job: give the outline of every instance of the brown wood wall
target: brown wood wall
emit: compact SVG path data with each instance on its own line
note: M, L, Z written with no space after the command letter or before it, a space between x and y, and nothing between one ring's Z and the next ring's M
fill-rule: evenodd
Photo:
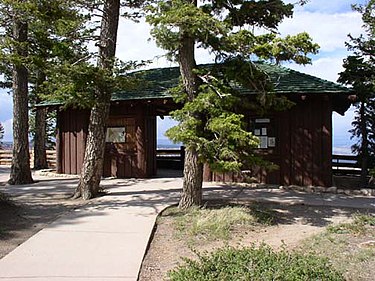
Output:
M331 186L332 182L331 166L332 160L332 112L331 105L328 98L316 99L311 98L303 102L301 102L290 111L285 113L285 119L289 121L289 127L279 133L286 134L285 139L289 136L290 142L290 148L289 150L281 146L283 153L280 158L283 174L281 174L281 184L291 184L307 186L309 185L320 186ZM288 163L285 159L290 159Z
M331 120L332 110L330 99L324 96L309 96L304 100L298 100L296 105L290 110L280 113L275 113L270 116L274 126L276 141L276 147L272 149L261 150L266 159L278 165L279 169L271 172L261 169L252 168L252 172L261 182L288 185L304 185L327 186L332 185L331 168L332 146L332 124ZM146 178L156 174L156 105L141 102L137 104L125 103L111 105L111 115L108 122L108 126L126 126L126 144L106 145L104 172L105 176ZM58 127L57 144L58 150L57 161L59 173L76 174L80 173L83 159L89 116L88 111L70 109L58 112ZM204 173L204 181L223 181L227 182L244 180L243 175L236 173L213 173L206 167Z
M57 144L57 173L74 174L80 174L83 160L88 127L89 112L84 110L68 109L70 110L60 111L58 113L58 121Z
M280 113L273 114L271 119L274 123L276 138L276 147L272 149L261 150L265 154L264 158L278 165L280 169L270 172L263 169L251 168L253 174L259 181L272 184L293 185L310 186L308 185L321 186L331 186L332 182L331 164L332 160L332 111L331 104L328 98L319 96L320 97L309 97L302 101L298 101L296 105L290 110ZM204 173L204 181L243 181L244 177L237 173L212 173L206 165Z
M157 146L157 125L156 116L149 115L151 116L147 116L145 121L146 125L145 143L146 151L145 149L146 161L146 172L148 176L152 176L157 174L156 154Z
M104 168L103 175L106 177L122 177L120 178L130 177L137 173L136 156L137 156L136 143L135 133L136 129L135 118L119 116L109 118L107 125L110 127L125 127L126 129L125 143L106 143L105 153L104 158Z
M106 125L114 127L123 126L126 128L126 142L122 143L106 144L103 173L104 176L112 176L121 178L134 177L141 178L150 177L156 174L156 122L155 111L152 105L141 103L137 104L124 103L120 104L115 104L111 106L111 115ZM80 174L82 166L89 119L89 111L67 109L58 113L57 155L58 173L75 174Z

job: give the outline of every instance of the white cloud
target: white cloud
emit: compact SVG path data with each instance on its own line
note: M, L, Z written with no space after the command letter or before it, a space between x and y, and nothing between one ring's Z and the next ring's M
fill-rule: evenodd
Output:
M354 118L354 112L353 110L349 110L344 114L346 115L342 116L335 112L333 114L333 127L335 135L340 136L346 136L351 135L347 132L352 129L352 125L351 124ZM350 108L353 109L353 107Z
M172 119L168 116L165 116L162 120L159 116L157 119L157 138L160 139L169 139L165 136L165 132L170 128L178 124L178 122Z
M123 61L134 60L139 61L146 60L150 60L154 61L145 68L167 67L176 66L176 64L167 60L165 56L166 51L156 46L156 41L152 39L150 34L151 28L143 19L138 24L131 21L121 20L119 27L117 51L116 56ZM206 50L196 48L196 59L198 63L205 63L212 62L213 58Z
M340 49L346 49L344 43L349 40L347 36L350 32L353 36L358 36L362 31L361 25L362 25L360 14L353 12L349 12L337 14L330 14L314 12L308 12L302 11L295 14L292 19L287 19L280 25L279 32L284 36L288 34L296 34L302 32L308 32L315 42L319 44L321 48L320 51L325 52L329 52L336 51Z
M328 0L330 1L324 0L310 0L307 4L301 7L298 7L295 9L297 12L302 10L305 11L317 11L327 13L333 13L350 11L351 9L351 5L355 2L361 4L365 3L367 1L365 0ZM297 1L295 0L288 0L287 2L291 3L295 3Z
M359 14L354 12L347 12L339 14L330 14L319 12L314 12L298 11L292 19L285 20L281 25L279 30L281 35L294 34L306 31L312 36L313 40L321 46L321 61L315 61L325 67L320 68L324 73L318 76L323 76L330 80L336 80L337 72L340 68L336 66L332 69L326 67L329 60L333 61L336 60L341 66L342 62L342 57L337 57L334 53L338 51L343 53L346 50L345 43L348 39L347 35L350 33L356 37L362 32L361 25L361 18ZM150 39L150 26L143 21L136 23L129 21L122 20L119 29L117 52L117 56L124 61L129 60L138 60L153 59L153 63L147 67L162 67L176 65L168 61L163 57L165 51L157 47L155 41ZM198 49L196 55L198 63L206 63L213 60L206 50ZM328 73L332 70L332 74ZM314 72L319 74L319 71ZM325 54L329 52L332 54Z
M162 58L156 59L156 57L165 54L165 51L157 47L155 41L149 41L150 35L150 26L142 20L140 23L135 23L131 21L127 20L121 20L119 27L118 36L117 57L120 59L125 61L130 60L139 60L137 61L155 59L155 67L167 66L168 64L165 59Z
M342 66L344 57L322 57L312 61L314 62L310 65L302 66L304 65L291 64L285 65L288 67L295 70L315 76L329 81L336 82L339 76L338 74L344 70Z

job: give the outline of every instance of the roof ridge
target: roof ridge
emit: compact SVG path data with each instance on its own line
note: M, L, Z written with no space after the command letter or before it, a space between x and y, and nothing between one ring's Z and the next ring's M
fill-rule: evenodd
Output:
M335 86L336 87L341 87L344 89L349 89L349 88L337 82L335 82L322 78L306 73L281 65L277 64L273 65L271 63L265 62L261 62L271 66L275 66L285 70L289 72L293 72L310 78L319 82L322 82L331 84Z
M284 65L279 64L275 64L265 61L260 60L258 61L252 61L257 65L264 65L281 69L290 73L292 72L298 75L301 75L309 78L318 82L331 84L332 86L339 87L343 89L350 89L344 85L340 83L331 81L326 79L315 76L311 74L305 73L288 67ZM170 66L166 67L157 67L148 69L138 70L131 73L133 74L146 71L167 70L177 69L180 67L176 66ZM199 66L208 66L215 65L215 63L205 63L201 64L196 65Z

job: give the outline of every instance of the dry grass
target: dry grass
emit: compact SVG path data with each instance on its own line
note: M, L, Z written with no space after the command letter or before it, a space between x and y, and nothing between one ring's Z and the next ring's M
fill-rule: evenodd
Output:
M182 237L193 243L198 241L217 240L227 240L231 238L231 232L237 227L242 226L253 227L258 226L261 224L272 224L274 220L273 213L258 206L253 206L249 207L243 206L225 206L217 208L213 207L197 208L192 208L186 211L179 210L178 208L170 208L163 213L163 216L174 217L174 226L176 230L176 234L181 238Z
M328 257L336 269L343 273L346 279L356 281L373 280L374 269L375 265L375 217L371 215L354 215L352 222L328 227L324 233L314 236L304 241L300 249L304 252L312 253L321 256Z

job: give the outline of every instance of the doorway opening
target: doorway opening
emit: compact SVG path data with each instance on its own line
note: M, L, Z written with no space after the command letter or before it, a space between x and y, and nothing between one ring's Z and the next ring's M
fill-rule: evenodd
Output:
M174 144L165 134L166 131L178 123L169 116L157 117L157 118L157 144L156 157L157 177L182 177L183 168L184 164L184 149L181 143Z

